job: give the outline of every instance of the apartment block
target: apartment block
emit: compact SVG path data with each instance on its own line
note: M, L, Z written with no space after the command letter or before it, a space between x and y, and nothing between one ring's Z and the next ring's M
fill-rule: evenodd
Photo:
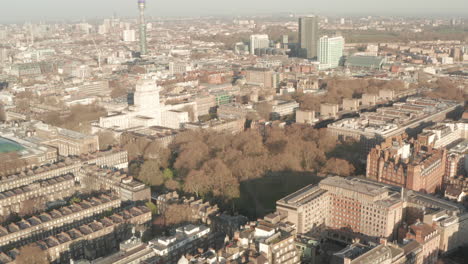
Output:
M55 163L45 165L35 168L25 168L23 171L10 174L0 178L0 192L4 192L12 189L31 184L37 181L41 181L68 174L74 174L78 172L83 165L88 164L94 164L99 166L116 167L126 167L126 163L128 162L127 151L113 150L96 153L92 155L82 155L79 157L69 157Z
M208 95L204 96L200 96L194 99L197 106L197 116L202 116L210 114L210 111L216 107L216 100L215 96L211 95Z
M210 228L202 225L198 226L190 224L176 229L175 234L171 236L157 238L150 241L149 245L159 257L167 263L174 263L186 254L192 254L196 252L198 248L203 248L208 249L213 243L213 234Z
M329 210L322 210L330 205L330 198L326 190L322 190L320 187L310 185L276 202L277 211L282 215L286 216L288 221L295 224L298 233L301 234L306 233L312 230L325 228L330 214Z
M279 220L280 216L278 215L267 221L268 215L264 220L259 222L255 228L255 238L258 244L258 252L266 258L267 263L276 264L296 264L300 263L300 258L295 245L295 234L293 229L282 228L276 225ZM274 218L278 218L278 220L274 220Z
M321 181L318 186L310 185L277 201L277 210L282 223L289 223L294 226L299 234L306 234L319 235L344 243L351 244L357 239L367 243L385 244L385 241L394 241L398 239L403 242L397 246L404 249L407 258L414 263L421 263L418 256L419 252L428 252L420 256L431 256L437 243L439 252L444 253L450 252L467 243L466 238L468 234L468 212L462 205L430 195L387 184L365 179L356 178L328 177ZM424 223L422 240L416 236L419 227L415 227L413 231L408 231L415 235L407 237L407 227L419 223ZM426 226L431 228L431 232L426 232ZM408 239L402 241L403 237Z
M256 85L261 86L267 88L276 88L277 86L277 82L276 73L269 69L261 68L251 68L246 71L246 78L247 84Z
M0 247L9 246L19 246L44 238L54 232L58 232L66 226L68 227L73 224L76 224L107 211L121 206L121 200L117 197L103 194L96 197L92 197L83 201L36 215L26 219L22 219L21 221L12 223L7 226L0 227Z
M439 148L446 147L456 142L468 139L468 122L461 121L457 122L450 121L448 122L441 122L434 125L430 127L423 129L423 132L418 135L418 140L428 145L433 144L434 148Z
M379 90L379 99L381 100L390 101L394 99L395 97L395 92L394 90L390 90L382 89L383 90Z
M82 188L98 191L101 190L107 190L116 193L122 201L149 201L151 198L150 188L144 184L128 176L126 171L122 169L113 169L103 168L93 165L86 166L83 166L80 171L76 174L76 178L80 183Z
M376 105L377 101L377 95L373 94L363 94L361 99L362 101L362 105L365 106L369 106Z
M295 110L299 108L299 104L295 101L273 100L272 105L272 115L275 117L281 117L294 114Z
M403 203L400 198L399 194L388 188L383 188L376 186L369 182L358 182L353 179L345 179L341 177L328 177L320 182L318 186L308 186L284 198L277 201L277 212L284 216L286 220L296 225L298 233L320 232L330 229L335 230L348 229L356 233L360 233L372 238L393 238L396 234L396 224L402 220L403 214Z
M89 96L109 96L111 92L111 90L109 86L109 81L105 80L103 81L98 81L94 82L86 83L78 87L79 92L84 95Z
M42 144L48 145L54 147L58 150L58 154L62 156L78 156L83 154L92 153L99 151L99 141L97 135L88 135L62 128L51 126L43 123L39 123L34 125L35 131L34 136L42 139Z
M414 240L422 245L422 251L418 257L418 263L429 264L433 264L437 263L439 253L440 237L440 232L435 228L428 224L420 222L418 222L408 227L405 238L403 243L407 243L406 240Z
M152 200L157 206L160 212L164 211L167 207L173 204L182 204L187 205L191 208L193 218L199 220L203 223L207 224L211 224L211 216L216 215L219 211L218 205L212 205L208 202L205 202L201 199L196 199L193 197L182 197L175 191L163 194L152 196Z
M320 105L320 114L321 118L336 118L339 111L339 106L340 105L336 104L325 103Z
M68 174L49 179L38 181L31 184L5 191L0 193L0 215L7 215L11 213L19 212L22 203L28 200L42 197L47 201L52 201L61 199L72 195L75 191L75 180L73 175Z
M315 111L311 111L303 110L298 109L297 111L296 109L296 123L303 124L312 124L316 122L315 113Z
M336 137L342 139L353 139L360 143L362 147L360 153L364 159L371 149L388 138L406 133L410 136L415 136L432 123L444 120L448 114L459 110L461 106L459 103L452 101L422 98L416 97L412 97L403 102L394 103L392 107L380 107L374 112L367 112L361 113L359 118L351 118L343 119L328 125L327 130ZM363 106L365 104L363 99Z
M343 110L346 111L358 111L360 106L360 104L359 99L349 98L344 98L343 101Z
M441 189L446 168L446 149L435 149L430 146L421 145L419 141L409 140L404 136L397 136L389 139L372 149L368 155L367 164L366 177L381 182L398 186L404 187L408 189L429 193L433 193Z
M146 225L151 219L151 212L147 207L141 206L137 206L122 211L88 224L84 224L50 236L33 243L32 244L39 246L42 250L46 251L50 259L51 263L68 263L72 260L87 259L96 259L106 254L117 247L119 242L124 240L128 231L128 225ZM14 249L7 252L1 253L0 257L4 263L13 263L18 253L18 249Z

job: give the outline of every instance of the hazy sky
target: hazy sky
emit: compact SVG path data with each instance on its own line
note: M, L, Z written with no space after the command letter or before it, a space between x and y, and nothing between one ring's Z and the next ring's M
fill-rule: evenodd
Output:
M219 15L238 15L259 13L263 14L277 12L293 12L327 14L340 14L347 13L375 15L382 14L398 14L407 15L414 14L421 15L425 14L438 15L459 15L468 16L468 0L171 0L167 1L159 0L147 0L147 14L157 16ZM56 19L99 18L111 16L114 12L120 16L137 16L137 0L0 0L0 21L16 21L46 19Z

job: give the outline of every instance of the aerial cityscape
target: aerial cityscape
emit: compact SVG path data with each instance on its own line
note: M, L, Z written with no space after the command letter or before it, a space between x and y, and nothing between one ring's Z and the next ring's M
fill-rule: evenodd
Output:
M468 11L468 2L460 0L393 1L394 9L385 1L331 0L327 2L292 0L287 2L203 0L199 1L113 0L90 1L27 0L0 3L0 264L444 264L468 264Z

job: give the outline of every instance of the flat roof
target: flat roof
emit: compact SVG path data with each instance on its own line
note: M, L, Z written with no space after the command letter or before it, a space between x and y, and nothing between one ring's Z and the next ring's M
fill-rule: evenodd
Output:
M1 137L0 138L0 153L6 153L17 152L25 149L22 145L14 141Z

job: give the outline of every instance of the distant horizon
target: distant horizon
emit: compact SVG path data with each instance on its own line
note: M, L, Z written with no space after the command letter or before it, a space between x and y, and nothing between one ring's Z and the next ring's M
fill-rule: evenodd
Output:
M329 0L325 3L305 0L291 0L287 2L275 2L260 0L255 1L239 0L226 4L219 0L200 0L195 3L184 1L161 2L154 0L147 0L146 16L151 17L171 18L220 17L255 16L272 16L280 14L316 14L326 16L347 16L351 17L362 16L369 16L447 18L455 17L468 19L468 0L447 0L442 2L437 0L392 0L392 7L388 7L388 1L378 0ZM25 0L21 1L12 1L0 4L0 23L16 23L42 21L60 21L93 20L108 18L115 14L119 17L128 18L134 18L138 17L137 0L82 0L78 1L42 0Z
M350 13L335 14L317 13L300 14L296 13L265 13L250 14L246 13L244 14L214 14L192 15L156 15L146 14L146 19L205 19L210 18L217 19L256 18L287 18L288 14L295 16L290 18L297 18L301 16L305 16L311 14L329 18L361 18L368 17L395 18L432 19L462 19L468 21L468 17L464 17L456 14L416 14L418 13L410 14L386 14ZM0 25L31 23L64 22L95 21L99 21L115 17L121 19L138 19L138 15L120 15L116 12L115 14L106 16L90 16L59 18L61 17L53 17L43 18L7 20L0 18Z

